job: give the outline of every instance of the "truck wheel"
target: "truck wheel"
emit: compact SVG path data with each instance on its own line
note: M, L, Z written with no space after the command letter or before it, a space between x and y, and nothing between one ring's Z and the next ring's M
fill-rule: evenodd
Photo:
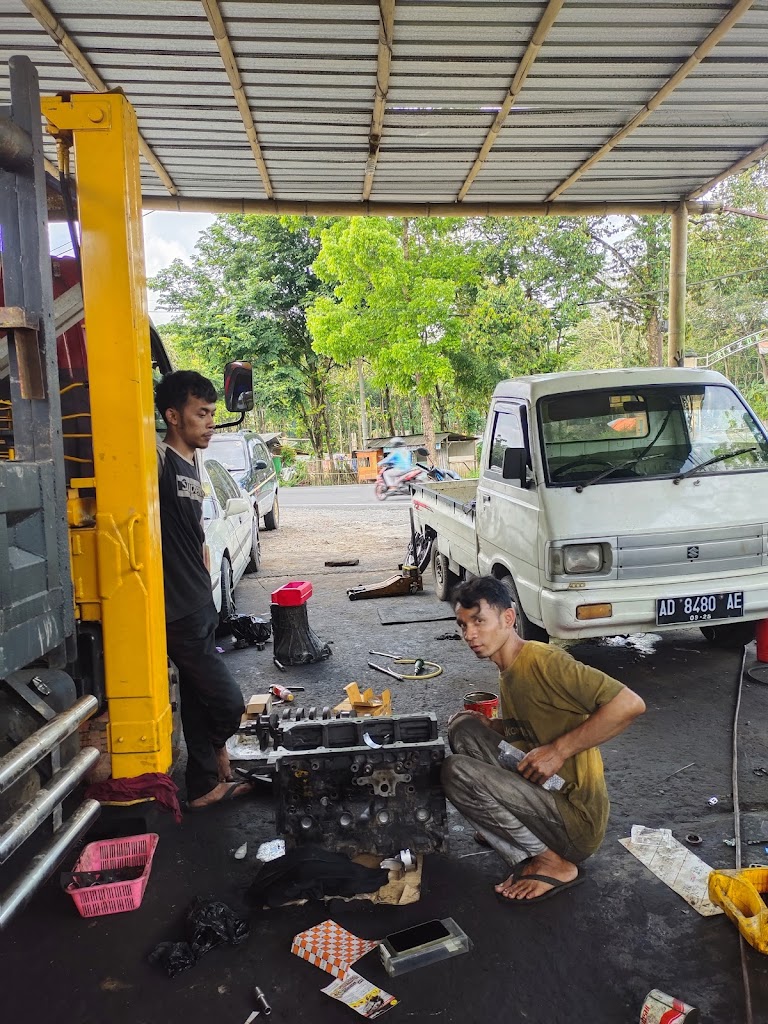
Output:
M512 577L508 575L501 578L502 583L508 590L515 605L517 615L515 627L518 634L522 640L531 640L548 643L550 638L546 630L532 622L526 615L523 609Z
M248 573L255 573L259 570L261 556L260 549L260 534L259 530L258 519L254 517L252 525L252 538L249 561L245 571Z
M277 494L275 494L272 508L264 517L264 521L265 529L270 531L278 529L279 524L279 503Z
M755 639L755 622L751 621L715 626L708 626L700 627L701 632L707 641L720 648L731 649L743 647Z
M439 552L437 544L433 542L432 546L431 563L435 581L435 594L439 601L448 601L454 588L459 581L459 577L449 569L448 558Z

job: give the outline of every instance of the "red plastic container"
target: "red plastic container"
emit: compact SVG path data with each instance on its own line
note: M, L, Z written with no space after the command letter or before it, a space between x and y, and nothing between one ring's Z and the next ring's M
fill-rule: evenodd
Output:
M81 916L90 917L119 913L137 909L141 904L151 869L152 861L159 838L158 834L151 833L91 843L85 847L74 868L73 872L107 870L126 867L143 867L142 875L130 881L110 883L79 889L69 886L66 891L71 895Z
M311 582L307 581L292 581L281 587L272 593L271 597L272 603L285 607L302 605L312 596L313 590Z

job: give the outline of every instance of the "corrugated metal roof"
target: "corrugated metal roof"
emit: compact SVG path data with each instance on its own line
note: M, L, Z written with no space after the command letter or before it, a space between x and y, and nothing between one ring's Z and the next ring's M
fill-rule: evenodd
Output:
M141 132L184 199L217 198L264 200L269 186L276 201L361 201L367 165L374 170L371 201L454 202L471 171L465 202L543 201L554 191L563 200L672 201L686 196L768 141L768 0L729 2L722 0L568 0L546 28L511 110L481 165L474 163L549 4L540 0L398 0L394 6L390 72L383 84L379 64L380 4L372 2L269 3L220 0L219 5L259 140L268 179L259 170L202 0L50 0L46 6L110 88L122 87L136 109ZM7 57L22 52L36 63L43 92L92 91L33 14L40 0L2 0L0 7L0 104L8 103ZM703 60L646 120L558 194L561 185L633 118L735 7L741 14ZM370 138L377 74L387 96L381 139ZM141 161L145 201L169 195L155 169Z

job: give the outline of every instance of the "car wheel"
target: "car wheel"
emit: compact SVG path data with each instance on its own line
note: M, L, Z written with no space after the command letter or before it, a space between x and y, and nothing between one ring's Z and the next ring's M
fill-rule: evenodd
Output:
M234 593L234 585L232 568L228 558L224 557L221 568L221 607L219 616L220 626L225 626L228 619L237 614Z
M259 569L261 557L260 546L260 532L257 518L254 518L252 525L252 535L249 561L245 570L246 573L256 573Z
M264 521L265 529L270 531L278 529L279 524L279 503L277 494L275 494L272 508L264 517Z
M508 590L516 608L516 618L515 629L522 640L530 640L548 643L550 638L546 630L532 622L526 615L523 609L512 577L508 575L501 578L501 582Z
M450 570L447 557L439 552L437 544L433 542L431 557L432 568L435 581L435 594L439 601L448 601L452 591L459 581L459 577Z
M701 632L707 641L715 646L726 649L733 649L742 647L754 640L756 626L754 621L739 623L700 627Z

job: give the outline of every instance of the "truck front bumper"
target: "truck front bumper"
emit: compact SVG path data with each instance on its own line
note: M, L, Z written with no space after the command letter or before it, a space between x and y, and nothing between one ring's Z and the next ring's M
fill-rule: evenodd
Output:
M553 638L573 639L643 632L661 632L688 626L704 626L734 624L744 621L768 618L768 573L723 578L669 582L659 581L643 585L591 587L581 590L541 590L541 612L544 627ZM677 597L694 597L729 592L744 593L744 616L659 625L656 621L656 603L658 599ZM611 617L583 620L577 619L577 609L582 605L611 604Z

